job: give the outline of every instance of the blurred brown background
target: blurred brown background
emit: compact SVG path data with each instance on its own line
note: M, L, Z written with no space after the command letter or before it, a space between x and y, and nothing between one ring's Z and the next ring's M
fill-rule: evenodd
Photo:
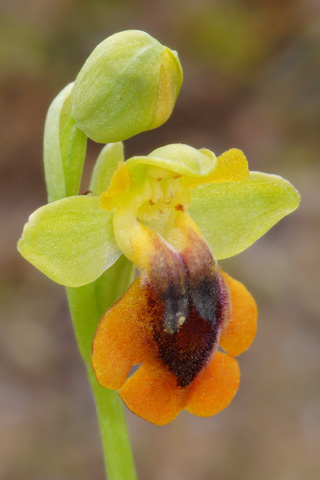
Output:
M296 213L285 219L247 252L222 263L223 267L246 284L257 299L260 312L258 335L251 349L240 358L242 381L239 392L229 408L213 418L203 419L183 413L167 427L156 427L127 412L140 480L315 480L320 478L320 374L319 281L320 207L319 203L320 49L320 3L316 0L178 0L174 2L167 0L0 0L0 127L1 149L0 199L1 218L0 263L1 332L0 339L1 384L0 397L0 478L6 480L102 480L104 476L99 437L92 398L74 340L63 288L51 282L16 254L16 243L28 215L46 201L42 164L42 141L43 125L49 102L74 77L95 45L116 31L132 28L145 30L179 53L185 74L185 81L172 118L160 129L140 135L126 142L127 155L144 154L163 144L178 142L212 149L218 154L231 147L242 148L247 155L251 169L280 174L292 181L302 194L302 205ZM100 147L92 143L89 147L87 166L89 172Z

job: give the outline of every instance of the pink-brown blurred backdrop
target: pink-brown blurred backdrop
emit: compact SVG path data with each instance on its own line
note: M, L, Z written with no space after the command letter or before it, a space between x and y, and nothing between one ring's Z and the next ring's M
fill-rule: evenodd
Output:
M257 299L260 313L258 335L251 349L240 358L242 380L239 392L229 408L213 418L203 419L183 413L167 427L156 427L126 411L140 480L317 480L320 476L320 369L319 284L320 204L319 200L320 54L320 3L316 0L157 0L1 0L0 7L0 205L1 217L0 264L1 333L0 338L0 478L4 480L104 480L99 437L92 398L74 339L63 289L46 278L17 254L16 243L29 213L46 202L42 162L42 134L46 111L53 97L74 78L91 50L106 37L117 31L134 28L145 30L179 53L184 70L185 80L173 115L162 128L139 135L125 143L127 155L144 154L161 145L179 142L212 149L218 154L231 147L243 148L252 169L279 174L291 180L302 194L302 204L297 212L284 220L246 252L222 263L224 268L246 284ZM99 145L90 142L83 188L99 149Z

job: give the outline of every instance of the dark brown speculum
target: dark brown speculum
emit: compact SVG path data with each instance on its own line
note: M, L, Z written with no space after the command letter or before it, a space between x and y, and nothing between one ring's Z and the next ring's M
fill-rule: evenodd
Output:
M157 345L158 353L162 362L177 378L178 387L187 387L207 363L217 344L221 325L225 319L228 302L228 293L218 267L205 241L195 233L191 231L188 236L187 247L180 253L171 251L165 254L160 250L158 259L151 270L150 280L151 286L162 305L160 318L154 318L152 323L153 337ZM172 257L169 262L163 261L168 256L177 256L174 262ZM172 269L173 265L180 269L179 273Z

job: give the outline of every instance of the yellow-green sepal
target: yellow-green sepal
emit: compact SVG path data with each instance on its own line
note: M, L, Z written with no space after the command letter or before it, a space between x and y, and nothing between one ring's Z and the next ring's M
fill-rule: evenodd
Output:
M256 172L251 172L245 181L238 182L228 182L213 184L203 184L191 191L191 202L189 212L199 227L208 242L214 256L218 260L234 256L246 249L257 240L282 218L296 209L300 201L300 195L291 183L279 176Z
M86 151L87 138L82 131L78 129L71 115L71 92L74 85L71 83L63 89L53 101L50 106L46 118L44 134L44 161L45 177L48 194L48 201L51 202L68 196L77 195L79 190Z
M216 168L217 162L216 156L210 150L204 149L199 150L184 144L171 144L152 151L148 156L139 156L131 157L126 163L126 165L133 173L137 167L141 165L145 165L152 166L168 170L181 176L194 177L200 177L206 175L211 172Z
M94 281L117 260L121 253L116 244L113 232L112 217L110 213L100 209L99 202L99 197L89 196L74 196L53 202L38 209L31 215L18 244L18 249L22 256L51 279L60 284L70 287L79 287Z

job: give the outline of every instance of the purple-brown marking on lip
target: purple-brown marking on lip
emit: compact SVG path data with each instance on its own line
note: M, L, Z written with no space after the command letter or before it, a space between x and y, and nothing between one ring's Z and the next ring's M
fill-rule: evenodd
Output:
M193 303L197 311L201 317L209 322L215 322L216 318L215 310L221 282L219 280L219 268L213 257L207 244L203 238L192 229L188 229L185 233L186 237L186 246L181 254L186 267L188 279L189 293Z
M161 242L157 246L157 254L152 265L149 279L155 292L163 306L162 316L153 319L152 323L153 337L157 345L158 354L162 362L177 378L177 384L181 387L188 386L205 365L210 357L217 343L221 325L225 317L225 312L227 304L227 291L217 265L205 241L191 230L188 234L187 246L181 254L168 248Z
M153 239L154 253L150 267L148 278L160 299L163 303L164 307L162 322L162 327L167 332L171 334L175 333L180 327L179 321L182 317L187 318L188 312L188 282L186 269L180 253L171 249L161 238L157 237Z
M187 319L180 329L175 334L169 334L164 331L160 322L154 323L153 327L154 339L157 345L159 356L162 362L177 378L177 382L178 386L185 387L191 383L195 376L201 369L204 365L212 350L217 336L214 326L203 320L197 313L194 307L190 307Z

